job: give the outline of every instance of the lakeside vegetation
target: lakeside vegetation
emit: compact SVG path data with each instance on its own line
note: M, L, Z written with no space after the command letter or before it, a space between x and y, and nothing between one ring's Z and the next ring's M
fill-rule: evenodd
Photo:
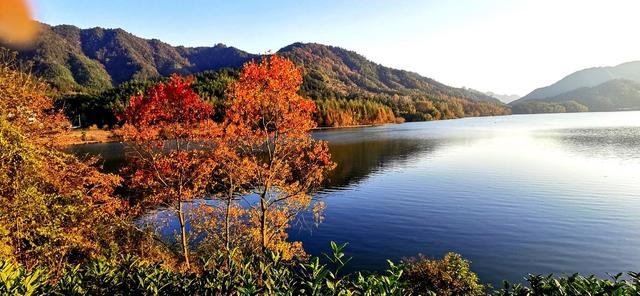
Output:
M407 121L424 121L461 118L471 116L504 115L511 113L507 108L488 101L473 101L446 96L436 99L415 95L395 95L361 93L357 94L343 95L310 89L301 89L300 94L306 97L313 97L317 108L313 118L319 127L339 127L393 123L401 123ZM121 125L115 113L121 112L128 103L130 97L144 92L156 82L167 81L168 77L151 80L132 80L97 93L78 93L62 94L57 103L76 126L85 127L113 128ZM193 75L192 89L204 100L214 106L216 113L214 120L221 122L227 105L226 87L238 77L238 71L230 68L215 71L206 71Z
M515 114L527 114L550 113L563 113L586 112L590 111L588 107L575 101L557 102L551 102L539 100L532 100L514 104L512 107L512 112Z
M0 235L0 293L11 295L220 295L483 295L487 293L498 295L637 295L639 285L638 274L630 274L631 280L586 278L575 276L559 279L531 276L531 288L515 285L491 292L470 269L470 263L459 255L449 254L440 260L421 257L390 264L384 273L343 272L350 259L346 254L346 245L331 244L332 252L322 259L309 256L300 242L290 241L286 233L295 215L310 210L321 221L323 204L312 200L312 194L334 166L325 142L312 140L309 133L315 126L315 109L325 108L301 96L302 72L287 59L272 55L258 63L247 63L224 90L227 98L222 112L213 97L220 88L209 88L210 97L201 97L196 90L199 77L189 78L177 76L155 83L131 95L114 115L123 125L118 131L119 139L126 143L128 166L116 175L100 171L96 159L80 159L59 150L57 139L67 133L69 122L52 99L47 85L7 62L0 65ZM173 211L179 219L180 228L175 241L162 235L151 225L139 223L147 214L159 209ZM371 112L377 108L364 104L349 107L372 116L392 116ZM212 201L187 212L184 206L205 196ZM246 194L252 194L257 198L244 205ZM433 110L426 103L423 110Z

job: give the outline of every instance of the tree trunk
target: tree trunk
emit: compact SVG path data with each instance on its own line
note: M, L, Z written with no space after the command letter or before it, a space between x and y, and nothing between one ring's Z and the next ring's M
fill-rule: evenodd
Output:
M227 253L230 253L230 211L231 199L230 196L227 200L226 206L225 219L225 245Z
M232 202L233 196L233 192L231 189L227 198L226 208L225 215L225 246L227 254L227 265L229 269L231 267L231 263L232 257L231 259L230 234L230 207Z
M181 201L179 201L178 210L179 219L181 232L181 241L183 252L184 259L187 269L190 269L189 249L186 229L186 224L183 206Z
M267 210L266 205L265 195L263 193L263 196L261 196L260 204L261 208L261 240L262 254L266 256L267 244L267 218L266 214Z

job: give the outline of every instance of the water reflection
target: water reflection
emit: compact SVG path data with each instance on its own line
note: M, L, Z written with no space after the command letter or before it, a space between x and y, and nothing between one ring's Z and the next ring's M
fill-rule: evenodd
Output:
M602 157L633 161L640 159L640 128L631 126L629 127L615 127L583 129L569 129L550 131L543 131L538 134L541 136L556 140L564 147L587 157L602 158Z
M339 189L353 186L367 177L371 174L384 169L389 166L407 161L421 154L430 153L436 149L441 144L436 141L408 139L410 140L398 139L389 139L385 140L362 141L341 143L337 141L330 143L330 151L332 155L332 159L338 164L336 169L332 172L328 179L327 189Z
M120 143L115 142L113 143L103 143L80 145L75 145L68 148L68 151L82 158L85 157L99 157L100 161L99 162L103 171L111 173L117 173L120 168L124 166L126 160L125 159L124 145Z
M337 138L327 137L327 132L322 132L322 135L315 137L324 140L329 140L329 146L332 158L338 165L328 178L324 187L329 190L352 186L372 173L381 169L395 162L409 159L418 154L432 151L440 145L439 141L396 138L378 139L367 141L363 139L357 140L352 137L345 139L340 139L341 133L336 133ZM118 143L99 143L93 144L71 146L68 151L80 157L99 157L102 171L115 173L126 164L124 144Z

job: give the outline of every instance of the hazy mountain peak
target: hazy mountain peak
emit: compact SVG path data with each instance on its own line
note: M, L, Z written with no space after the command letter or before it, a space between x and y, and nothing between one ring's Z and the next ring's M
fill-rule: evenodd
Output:
M640 61L633 61L610 67L597 67L580 70L569 75L552 85L547 87L537 89L522 99L510 103L513 113L575 112L592 111L607 111L636 110L640 109Z
M499 94L489 91L485 92L483 92L487 95L495 98L506 104L511 103L509 102L515 101L521 98L519 95L511 94L512 95Z
M538 88L522 98L522 100L539 99L549 98L570 91L583 87L593 87L608 81L616 79L626 79L634 81L640 81L640 61L631 61L614 66L596 67L584 69L573 73L563 78L557 82L549 86Z

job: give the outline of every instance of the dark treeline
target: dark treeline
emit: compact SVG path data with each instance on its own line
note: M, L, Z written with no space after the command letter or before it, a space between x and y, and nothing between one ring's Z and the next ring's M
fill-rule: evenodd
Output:
M525 114L548 113L563 113L584 112L588 112L589 108L584 105L572 100L563 102L553 102L538 100L530 100L519 103L512 105L512 112L515 114Z
M133 80L125 82L115 87L96 93L73 93L60 95L57 104L64 109L66 114L74 125L85 127L93 125L100 127L113 127L119 123L116 114L123 111L131 96L137 95L143 93L156 82L166 81L166 78L153 80ZM224 112L225 92L229 83L237 78L238 74L237 70L225 68L217 71L207 71L199 73L193 76L194 80L192 86L193 90L203 99L213 105L216 110L217 119L221 120L220 114Z

